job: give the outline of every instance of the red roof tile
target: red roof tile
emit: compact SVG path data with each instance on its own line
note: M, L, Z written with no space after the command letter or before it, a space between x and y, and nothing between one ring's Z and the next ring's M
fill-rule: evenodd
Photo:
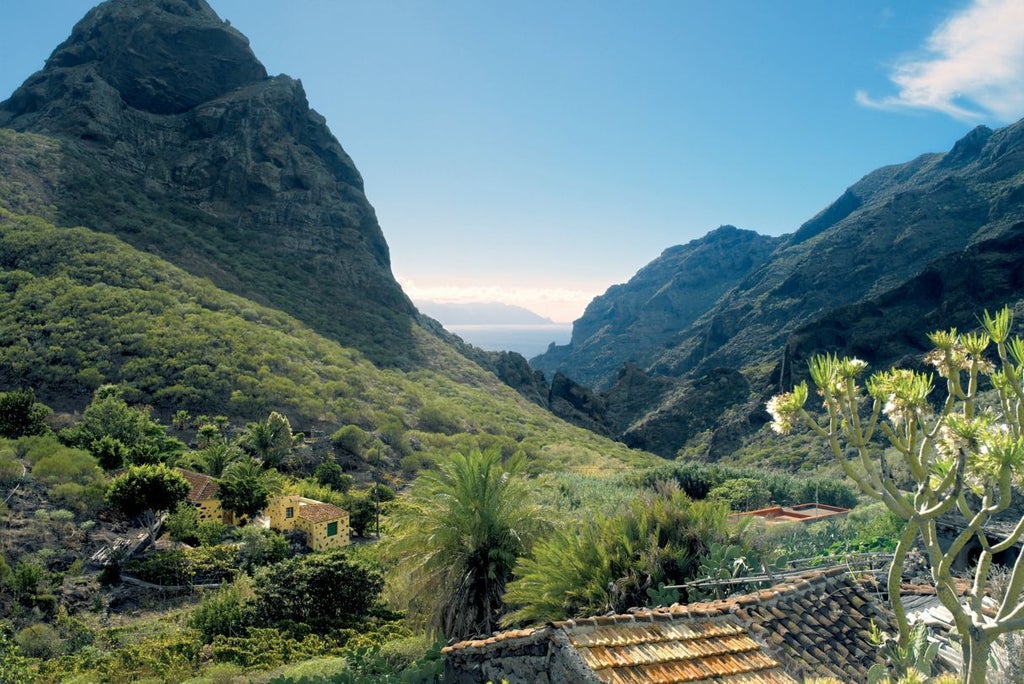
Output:
M879 651L867 640L872 620L885 627L892 617L874 602L869 589L842 568L806 573L767 590L731 599L637 611L627 616L605 616L556 622L544 628L499 634L484 641L463 642L443 649L447 658L486 659L489 648L521 636L534 639L561 631L587 668L603 682L729 682L736 684L792 682L815 677L830 677L845 681L864 681Z
M316 523L328 522L337 520L346 515L345 511L331 504L325 503L318 503L314 504L308 504L300 506L297 513L298 517Z
M175 469L187 480L191 488L187 499L192 503L196 503L217 498L218 487L215 479L207 475L179 468Z

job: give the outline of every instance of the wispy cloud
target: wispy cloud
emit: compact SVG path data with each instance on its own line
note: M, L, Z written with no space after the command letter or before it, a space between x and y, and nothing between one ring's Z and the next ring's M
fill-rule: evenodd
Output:
M921 55L906 59L895 66L889 78L899 90L896 95L874 98L862 89L856 93L856 101L862 105L882 109L924 109L938 111L960 120L975 121L990 119L1011 122L1024 115L1024 3L1019 0L975 0L968 7L946 19L927 39Z
M595 285L593 289L582 287L550 286L552 287L421 283L398 276L403 289L410 298L418 302L455 303L501 303L520 306L557 321L568 322L578 318L591 300L606 289L606 285Z

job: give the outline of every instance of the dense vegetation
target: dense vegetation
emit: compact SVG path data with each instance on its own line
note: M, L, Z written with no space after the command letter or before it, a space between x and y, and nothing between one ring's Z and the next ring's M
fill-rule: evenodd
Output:
M18 436L0 445L0 470L11 507L3 516L11 530L0 557L0 602L10 622L1 625L3 657L38 681L213 681L243 673L255 681L329 681L346 682L429 681L441 666L435 635L463 637L505 626L681 600L687 593L662 587L720 573L722 569L782 563L784 557L826 556L857 545L884 544L895 533L874 515L771 539L728 521L728 492L749 490L749 473L678 464L601 476L578 472L535 474L524 451L505 455L501 446L438 454L403 497L380 485L360 485L336 470L333 454L314 458L278 413L239 429L218 420L204 423L196 449L132 450L120 441L160 434L164 444L176 444L188 422L180 413L168 427L106 385L98 390L77 423L52 434ZM342 506L351 512L354 533L369 541L379 524L388 541L325 554L309 553L299 539L254 526L231 528L218 521L199 522L192 506L180 506L166 520L161 547L129 559L110 557L103 567L85 564L93 550L127 528L114 515L118 508L128 517L153 512L154 498L138 494L143 487L159 487L168 509L184 494L167 464L219 471L224 484L237 464L276 478L279 487ZM19 392L0 394L0 406L18 406L9 419L50 413ZM800 479L780 474L769 478L770 492L808 491ZM157 584L186 588L183 595L133 587L121 581L130 576ZM333 438L337 452L352 448L350 432ZM253 454L259 452L287 471L283 476ZM833 485L832 495L845 501L850 490ZM114 446L123 460L102 465ZM89 434L89 448L67 446Z
M120 384L126 401L149 406L164 417L183 410L193 415L226 415L238 423L264 418L275 409L309 431L343 427L349 431L337 438L346 445L347 456L361 462L377 457L410 475L433 460L438 451L499 447L504 453L525 450L536 469L616 471L628 464L651 463L651 457L567 425L525 401L494 378L423 331L416 333L432 352L431 368L412 372L379 369L354 351L322 338L288 316L224 292L152 256L137 252L118 240L83 228L61 229L36 218L13 215L0 209L0 364L0 386L37 388L41 399L61 409L81 409L99 385Z

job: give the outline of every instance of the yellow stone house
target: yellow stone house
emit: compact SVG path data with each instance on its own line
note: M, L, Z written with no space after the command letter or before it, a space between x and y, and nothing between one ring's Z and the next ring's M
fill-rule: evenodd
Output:
M331 504L295 495L285 495L272 498L265 512L269 518L271 528L281 531L300 530L305 533L308 545L315 550L320 551L347 546L349 542L349 517L346 511Z
M201 522L214 521L229 525L235 524L234 516L231 512L223 510L218 495L218 487L216 479L210 476L180 468L176 468L177 472L182 475L191 487L187 500L197 509Z
M297 529L305 533L308 545L315 551L320 551L347 546L349 542L349 517L346 511L333 505L295 495L282 495L271 498L264 512L269 519L270 527L283 532ZM201 521L215 521L230 525L242 522L221 507L216 479L207 475L178 468L178 472L187 480L191 488L187 500L196 507Z

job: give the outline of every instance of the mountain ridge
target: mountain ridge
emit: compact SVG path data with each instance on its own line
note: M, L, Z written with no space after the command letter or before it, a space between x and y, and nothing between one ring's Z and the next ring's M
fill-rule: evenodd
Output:
M376 363L412 367L419 355L410 331L417 313L391 273L389 250L355 165L307 100L301 82L286 76L268 76L241 34L220 19L204 0L111 0L90 11L38 71L0 105L0 126L59 139L64 159L53 217L60 225L85 225L120 236L136 247L157 254L233 292L292 313L325 335L366 352Z
M872 362L909 362L907 336L915 333L921 338L934 327L971 324L965 311L1018 303L1013 289L979 287L978 278L1005 278L1024 262L1017 236L1024 217L1024 125L1023 121L995 131L979 125L943 153L931 153L869 172L793 233L778 237L771 254L736 277L727 290L704 307L696 316L669 318L670 308L661 311L675 335L664 335L661 348L638 358L619 351L653 346L629 327L641 317L625 317L613 335L604 334L602 313L630 300L670 286L678 271L667 267L658 280L646 283L644 275L655 271L662 257L645 267L627 284L608 289L575 324L572 343L530 360L534 367L596 385L601 391L609 433L631 445L672 457L689 445L704 444L704 457L714 460L730 454L767 423L763 400L801 376L803 359L815 352L855 353L870 341ZM972 263L976 281L939 277L933 269ZM920 292L937 287L943 297L956 303L944 308ZM919 307L895 307L891 297L908 296ZM892 337L870 331L890 328L901 332ZM923 309L943 318L929 325ZM993 245L1014 250L1000 259ZM596 379L586 373L597 366L602 372ZM909 329L897 316L921 327ZM717 412L710 420L702 413Z

